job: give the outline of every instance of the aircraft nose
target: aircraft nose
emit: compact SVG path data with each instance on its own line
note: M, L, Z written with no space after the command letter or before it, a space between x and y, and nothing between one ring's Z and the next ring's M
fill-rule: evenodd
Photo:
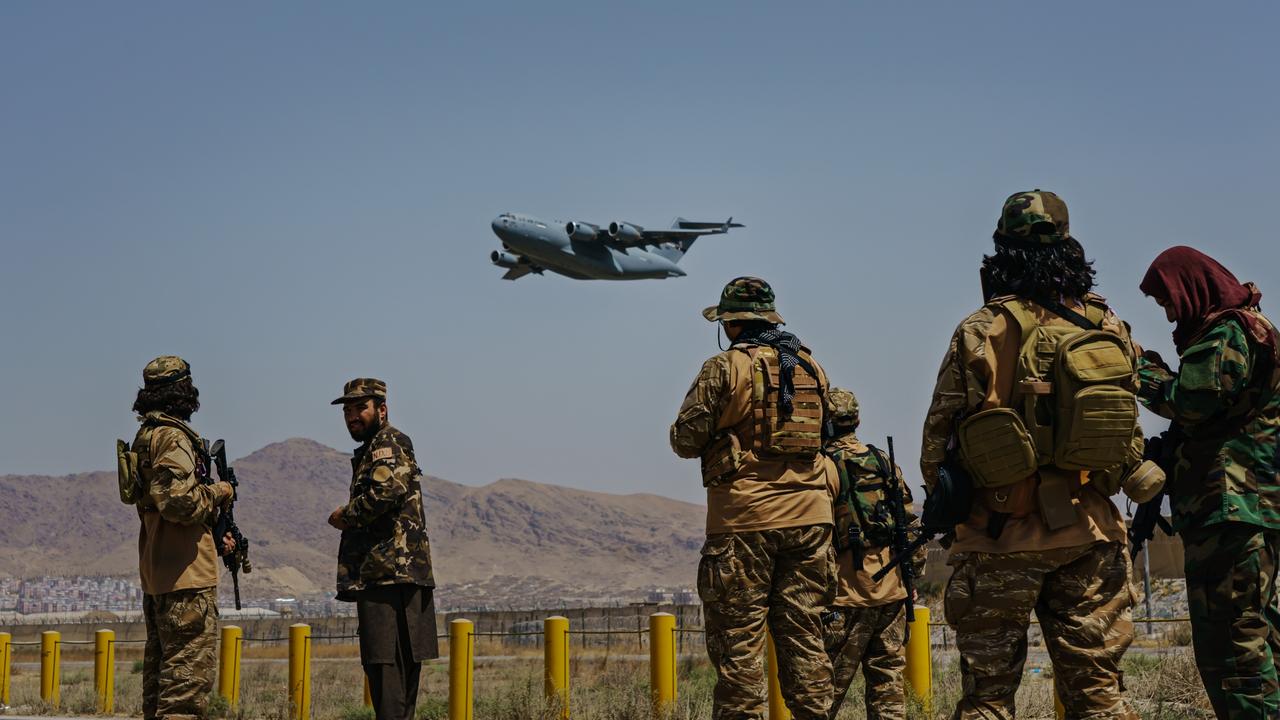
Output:
M672 268L669 272L669 277L683 277L687 275L687 273L681 269L677 267L678 268Z

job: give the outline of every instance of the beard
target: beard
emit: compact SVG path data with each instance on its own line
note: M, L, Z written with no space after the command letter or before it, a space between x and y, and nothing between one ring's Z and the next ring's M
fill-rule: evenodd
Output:
M380 418L376 416L368 425L360 424L355 427L348 426L349 433L353 440L363 443L369 441L382 428L382 422Z

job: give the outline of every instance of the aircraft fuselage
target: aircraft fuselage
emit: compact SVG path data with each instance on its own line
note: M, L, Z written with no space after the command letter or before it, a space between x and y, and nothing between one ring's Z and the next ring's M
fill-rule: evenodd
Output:
M568 234L565 222L555 221L550 222L527 216L505 213L492 221L491 226L506 250L526 260L539 270L547 270L576 279L624 280L641 279L661 279L686 275L675 262L647 249L636 247L617 247L611 244L605 232L599 231L593 239L579 239Z

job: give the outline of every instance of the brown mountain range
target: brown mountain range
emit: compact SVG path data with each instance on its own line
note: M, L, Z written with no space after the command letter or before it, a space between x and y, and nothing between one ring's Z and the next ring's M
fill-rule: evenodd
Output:
M702 537L703 507L649 494L615 495L510 479L475 488L428 476L423 482L433 557L442 595L462 604L513 604L562 598L616 595L656 586L687 586L692 584ZM294 439L268 446L234 463L241 485L236 520L252 543L253 573L241 579L248 596L322 593L333 589L338 533L325 523L328 513L346 498L350 474L349 455L309 440ZM118 501L114 473L98 472L64 476L0 476L0 575L132 574L136 572L136 512Z

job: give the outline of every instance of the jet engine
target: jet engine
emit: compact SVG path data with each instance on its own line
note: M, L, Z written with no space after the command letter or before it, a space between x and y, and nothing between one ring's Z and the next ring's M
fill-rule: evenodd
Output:
M589 241L596 240L599 234L598 228L588 224L580 222L571 221L566 224L565 229L571 240L578 241Z
M517 267L521 264L522 259L508 253L495 250L491 252L490 258L492 263L496 266L506 269L513 269Z
M608 229L608 233L610 237L618 240L629 241L639 241L643 236L641 229L629 223L616 221L609 224Z

